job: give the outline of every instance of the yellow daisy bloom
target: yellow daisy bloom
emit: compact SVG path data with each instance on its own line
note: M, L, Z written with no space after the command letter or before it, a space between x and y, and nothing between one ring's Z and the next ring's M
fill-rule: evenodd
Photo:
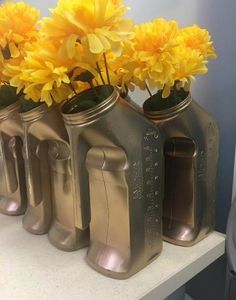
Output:
M128 53L135 66L133 72L135 77L141 82L147 82L151 88L163 88L166 84L170 86L174 84L175 62L174 48L176 47L176 39L179 29L177 22L173 21L169 21L159 18L161 19L156 19L152 22L146 23L134 27L135 36L131 41L126 43L126 50Z
M145 83L144 81L140 81L137 77L134 76L134 72L133 72L136 66L136 63L132 60L130 55L128 51L124 51L120 57L117 57L110 53L107 55L107 59L109 70L110 79L111 83L113 86L117 86L121 88L123 92L127 92L127 89L133 91L135 88L135 86L139 86L141 89L145 89ZM104 68L106 67L101 63L103 70L104 76L106 76Z
M59 103L67 99L73 92L73 86L71 85L71 81L69 77L69 73L72 72L76 65L76 61L63 58L58 51L58 44L48 43L43 40L40 40L32 45L32 51L28 51L25 59L22 64L17 66L10 64L6 65L7 72L12 76L10 83L12 86L17 87L17 92L23 89L27 99L31 99L36 102L46 102L49 107L54 101Z
M177 40L179 44L192 49L198 50L201 54L203 56L206 58L211 58L213 59L217 57L216 54L211 37L209 33L206 29L203 29L196 25L195 25L181 29Z
M112 50L115 54L120 54L122 50L121 41L131 34L130 29L133 26L131 21L123 18L128 8L124 5L122 0L59 0L56 8L52 10L52 14L51 18L45 18L42 23L43 33L46 38L60 40L63 46L66 50L69 58L75 57L76 47L80 42L90 53L97 55L104 53L109 50Z
M180 47L182 46L175 48L176 58L178 63L177 64L175 69L175 73L174 77L175 81L179 81L186 82L190 79L194 79L194 76L199 74L203 74L207 73L208 70L206 64L207 66L207 60L197 50L186 47Z
M39 15L39 11L31 6L23 2L14 3L12 2L7 2L0 7L0 59L2 62L4 58L16 58L20 56L25 43L35 40L35 35L37 35L37 31L36 27L38 22Z

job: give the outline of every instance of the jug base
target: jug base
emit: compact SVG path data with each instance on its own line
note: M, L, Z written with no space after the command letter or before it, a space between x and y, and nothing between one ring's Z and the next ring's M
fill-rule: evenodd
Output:
M24 215L26 211L26 204L23 204L18 201L8 198L2 197L0 199L0 213L5 215L12 216L17 216Z
M24 216L22 221L24 229L32 234L38 235L42 235L48 233L49 228L51 220L51 216L47 215L51 213L49 211L44 213L42 212L42 208L40 206L34 207L29 206Z
M88 246L89 244L89 231L88 229L84 230L83 231L76 228L73 229L75 230L70 230L61 224L57 222L54 222L51 227L48 234L48 238L50 243L55 247L60 250L68 252L76 251L77 250Z
M101 274L108 277L115 279L123 280L129 278L140 271L155 260L160 255L161 251L154 255L147 261L143 259L137 258L137 262L131 261L129 257L124 257L115 249L109 246L98 243L93 242L89 249L86 257L86 261L88 265Z
M163 237L164 241L165 241L178 246L189 247L191 247L199 242L208 236L208 234L212 232L214 228L205 228L197 232L192 228L186 225L178 223L179 224L175 224L170 228L167 227L169 226L164 226L163 233ZM164 219L164 223L165 225L165 221Z

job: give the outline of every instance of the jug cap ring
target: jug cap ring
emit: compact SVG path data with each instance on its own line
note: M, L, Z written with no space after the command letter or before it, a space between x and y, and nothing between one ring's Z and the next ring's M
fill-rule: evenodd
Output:
M2 109L0 109L0 121L6 120L10 115L17 112L18 114L20 107L20 101L17 101L7 106Z
M48 112L56 107L58 105L53 105L50 107L49 107L44 103L42 101L42 104L38 106L33 108L30 110L25 112L21 112L19 113L22 121L25 122L34 122L42 118L46 112Z
M120 96L116 88L112 86L99 86L94 89L90 89L80 93L72 98L68 101L63 104L61 108L61 112L65 123L68 125L86 126L94 122L100 118L110 110L116 103L118 101ZM94 98L94 93L98 93L98 97L106 87L109 95L103 96L102 101L97 103L94 102L95 106L91 106L90 108L84 109L79 108L79 104L84 103L84 104L94 101L95 97Z
M191 93L188 93L187 97L182 101L176 105L172 107L166 109L160 110L152 110L147 108L148 104L151 100L153 100L154 99L150 98L144 102L143 109L145 115L150 119L154 120L155 121L159 121L168 120L173 118L184 110L189 106L192 101ZM165 99L162 100L165 101Z

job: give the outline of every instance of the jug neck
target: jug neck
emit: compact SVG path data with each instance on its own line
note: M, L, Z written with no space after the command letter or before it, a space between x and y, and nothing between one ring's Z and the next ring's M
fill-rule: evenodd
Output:
M192 100L191 94L189 93L187 97L179 103L174 106L167 109L161 110L150 109L148 103L153 100L150 98L144 103L143 107L144 113L148 118L157 122L165 121L171 119L175 117L183 111L191 104ZM165 99L161 100L164 101L165 101Z
M99 86L94 89L90 89L83 92L77 95L72 98L62 106L61 110L64 121L66 125L77 126L85 126L90 124L96 121L114 107L120 97L118 91L114 87L110 86ZM81 102L86 103L94 102L94 106L90 108L86 109L81 108ZM102 93L106 87L108 92L99 102L95 95L98 97L102 95Z
M51 105L53 106L49 107L44 103L41 104L41 105L34 108L26 112L21 112L20 115L22 121L25 122L35 122L40 119L47 113L56 107L54 106L56 105Z
M20 106L20 102L18 101L14 102L16 103L11 104L8 106L0 110L0 121L2 121L8 119L11 115L19 112Z

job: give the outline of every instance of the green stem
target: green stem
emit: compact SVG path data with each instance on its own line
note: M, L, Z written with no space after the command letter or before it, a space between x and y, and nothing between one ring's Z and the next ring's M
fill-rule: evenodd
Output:
M70 81L69 85L73 91L75 95L78 95L72 83Z
M99 62L96 62L97 70L98 73L103 84L103 85L107 85L106 84L102 75L100 67L98 63Z
M92 80L88 82L90 83L89 84L94 93L95 97L95 98L99 100L99 98L95 87Z
M127 97L129 93L129 89L127 85L128 84L123 85L125 86L125 93L126 97Z
M104 52L103 55L105 66L107 78L108 84L111 85L109 74L107 61L106 56L106 55Z
M145 81L145 86L151 98L153 96L146 82Z

